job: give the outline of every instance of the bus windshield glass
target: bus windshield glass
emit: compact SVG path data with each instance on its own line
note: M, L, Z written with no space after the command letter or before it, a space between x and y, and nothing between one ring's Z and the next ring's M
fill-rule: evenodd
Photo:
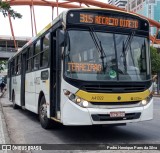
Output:
M149 49L149 42L148 38L140 36L135 35L135 33L125 34L121 34L101 32L97 32L92 29L87 31L73 30L69 30L67 33L67 38L65 50L65 66L64 70L65 76L73 79L91 81L114 81L112 80L121 81L142 81L150 79L150 72Z

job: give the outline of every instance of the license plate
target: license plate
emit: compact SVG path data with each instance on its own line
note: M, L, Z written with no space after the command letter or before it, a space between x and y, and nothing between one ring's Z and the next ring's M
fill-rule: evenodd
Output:
M110 112L110 117L125 117L125 112Z

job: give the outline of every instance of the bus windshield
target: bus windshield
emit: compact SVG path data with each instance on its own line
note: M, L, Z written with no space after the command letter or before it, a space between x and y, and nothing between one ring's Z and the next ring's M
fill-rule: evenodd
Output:
M102 32L95 32L94 29L89 31L71 30L67 31L67 43L65 49L65 62L64 66L65 66L64 70L65 76L74 79L90 81L114 81L112 80L121 81L142 81L150 79L150 72L149 49L149 42L148 38L144 37L137 36L133 33L129 34L121 34Z

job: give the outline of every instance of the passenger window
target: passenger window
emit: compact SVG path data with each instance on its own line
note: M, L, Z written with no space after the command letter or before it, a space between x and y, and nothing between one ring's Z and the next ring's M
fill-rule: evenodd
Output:
M46 67L48 64L48 60L49 60L48 56L49 50L49 34L45 35L42 39L42 46L41 59L40 66L42 67Z
M16 70L16 74L20 74L21 72L21 56L20 54L17 58L17 63Z
M39 66L39 59L40 45L40 41L41 40L37 41L36 45L35 43L33 48L34 48L33 64L33 68L34 70L38 70Z
M40 41L39 39L35 45L34 54L35 55L39 53L41 49L40 45Z
M39 66L39 55L38 55L34 57L33 60L34 65L33 66L34 70L38 70Z
M19 56L17 56L16 61L15 65L16 64L15 74L17 75L18 73L18 64Z
M18 74L21 74L21 55L19 56L18 65Z
M32 48L29 47L27 53L27 71L31 71L32 69Z
M15 59L13 59L12 63L11 61L12 73L12 77L15 73Z

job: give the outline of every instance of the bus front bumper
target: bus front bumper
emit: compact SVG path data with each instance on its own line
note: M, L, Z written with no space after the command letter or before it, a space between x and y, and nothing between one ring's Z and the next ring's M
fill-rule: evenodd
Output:
M149 120L153 119L153 99L151 99L151 100L146 106L129 108L116 108L112 109L88 108L83 108L81 107L69 100L66 101L63 107L62 116L61 115L61 120L64 125L71 125L75 126L82 125L91 125L110 124L117 124L126 123L137 122L142 121ZM125 117L121 118L111 118L110 116L110 112L125 112Z

